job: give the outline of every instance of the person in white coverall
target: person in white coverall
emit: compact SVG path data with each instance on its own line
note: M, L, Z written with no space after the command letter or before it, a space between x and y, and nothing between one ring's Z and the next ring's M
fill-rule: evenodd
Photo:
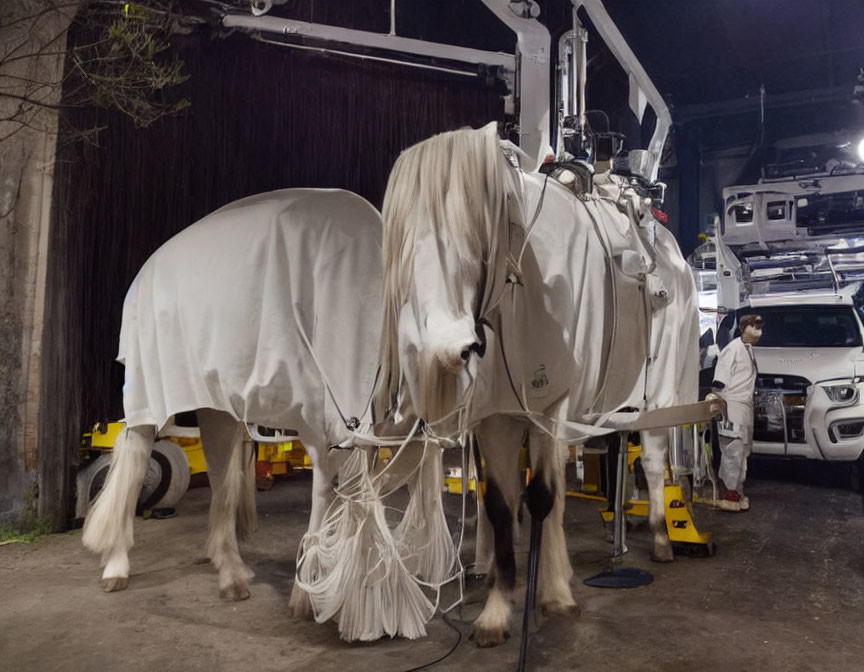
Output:
M752 347L761 339L763 319L757 315L745 315L738 320L741 336L731 341L719 354L712 384L712 392L707 398L721 397L726 403L726 417L718 422L718 433L721 451L721 460L719 474L725 488L719 507L731 511L746 511L749 507L749 499L743 495L743 484L746 478L747 462L752 446L754 419L754 391L757 374L756 363Z

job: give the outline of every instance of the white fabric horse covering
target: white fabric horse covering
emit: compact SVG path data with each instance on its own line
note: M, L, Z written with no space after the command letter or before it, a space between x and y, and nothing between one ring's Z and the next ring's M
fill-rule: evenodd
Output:
M441 134L403 152L392 171L384 204L385 320L382 367L391 366L375 399L387 407L413 406L436 435L452 435L453 430L476 431L492 496L486 519L495 532L493 578L489 599L474 628L479 645L498 645L506 639L514 574L512 545L505 538L519 502L515 462L528 434L536 505L546 495L547 517L540 555L540 602L557 611L574 605L569 583L572 573L563 534L564 496L563 445L578 443L595 434L617 431L603 418L627 407L641 411L696 401L698 321L693 278L671 236L657 226L640 187L616 176L597 174L591 193L578 194L543 174L514 167L502 156L495 124ZM651 501L652 554L663 561L673 557L663 518L664 430L650 430L643 434L643 460ZM484 569L492 532L489 528L477 553Z
M361 418L361 432L371 430L371 414L366 414L377 371L382 317L381 219L377 211L360 196L341 190L288 189L252 196L227 205L174 236L152 255L134 279L125 299L118 360L126 365L124 400L127 425L163 427L175 413L203 408L225 411L239 421L298 431L317 467L328 447L354 437L342 419ZM340 474L340 492L351 491L355 496L334 501L322 530L312 529L304 538L296 583L306 588L317 621L336 619L344 640L373 640L385 635L422 636L435 607L422 592L417 576L441 582L450 568L453 552L438 491L416 499L395 538L385 519L378 491L364 470L365 458L359 450ZM440 474L440 451L435 448L431 463L420 467L416 480L424 474ZM424 547L411 543L420 527L426 532Z
M650 334L647 353L644 387L648 410L695 402L698 398L698 347L699 333L696 286L691 268L686 262L672 233L655 219L650 209L639 203L640 198L633 190L625 188L621 179L607 174L598 177L595 183L598 193L603 200L620 203L628 213L634 246L645 267L645 286ZM619 322L627 328L633 325L627 314L619 311Z
M125 300L118 359L126 365L124 400L127 424L163 426L174 413L206 407L228 412L239 420L306 432L308 427L335 443L349 436L322 384L322 372L345 418L364 414L376 373L381 316L380 216L370 204L357 195L341 190L293 189L255 195L227 205L174 236L152 255L134 280ZM303 333L314 348L318 364L309 352Z
M693 277L672 234L639 206L639 197L616 176L598 175L594 193L580 199L555 180L534 172L520 172L517 177L522 191L525 226L533 221L542 195L542 202L521 262L521 286L512 287L501 299L501 329L510 377L529 410L541 411L563 395L570 395L569 417L576 422L589 422L602 413L626 406L644 410L697 401L698 392L698 318ZM522 410L511 386L497 345L489 348L494 356L475 363L477 378L471 416L472 423L495 413L518 413ZM491 344L498 336L486 330Z

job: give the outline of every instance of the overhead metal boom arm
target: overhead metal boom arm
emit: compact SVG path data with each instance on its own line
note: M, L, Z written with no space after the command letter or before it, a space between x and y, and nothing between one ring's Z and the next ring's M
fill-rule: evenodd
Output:
M653 108L657 119L655 129L648 147L652 160L650 178L652 182L657 178L661 156L672 121L667 105L604 7L602 0L572 0L575 14L580 7L584 8L598 32L630 79L630 107L641 122L646 101Z

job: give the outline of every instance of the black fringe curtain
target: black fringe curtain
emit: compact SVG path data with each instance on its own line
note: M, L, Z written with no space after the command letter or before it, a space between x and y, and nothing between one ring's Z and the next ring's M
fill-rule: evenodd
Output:
M177 92L191 99L191 108L142 130L120 115L97 109L76 110L71 118L79 128L107 125L96 147L79 142L60 146L56 165L46 304L40 444L41 508L59 530L67 523L72 503L72 478L80 435L96 422L122 418L122 367L115 362L123 298L133 276L152 252L173 234L220 206L247 195L285 187L340 187L359 193L379 208L390 169L400 150L435 133L468 125L476 127L504 116L499 90L473 78L440 75L414 68L315 53L262 43L240 34L216 40L202 33L185 38L174 48L192 76Z

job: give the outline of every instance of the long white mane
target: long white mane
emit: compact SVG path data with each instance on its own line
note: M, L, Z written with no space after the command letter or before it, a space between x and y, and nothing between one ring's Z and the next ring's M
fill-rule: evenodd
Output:
M507 239L508 211L508 163L499 146L497 124L493 122L478 130L464 129L440 134L417 144L404 151L397 160L389 178L383 206L384 301L381 352L381 369L375 396L376 408L388 413L398 409L403 385L398 348L398 331L399 314L413 288L415 240L431 232L441 244L455 250L458 258L457 268L447 270L456 274L454 286L461 286L468 280L477 282L480 305L474 307L478 317L500 286L504 260L509 248Z

